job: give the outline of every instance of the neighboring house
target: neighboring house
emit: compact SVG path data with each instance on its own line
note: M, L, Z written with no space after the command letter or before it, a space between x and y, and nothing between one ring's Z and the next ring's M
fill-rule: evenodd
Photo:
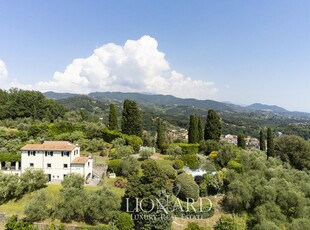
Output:
M79 146L66 141L46 141L41 144L28 144L21 148L21 173L23 173L27 168L42 169L48 176L49 181L57 183L61 182L68 173L74 173L81 174L85 179L92 178L93 161L91 157L80 157L80 148Z

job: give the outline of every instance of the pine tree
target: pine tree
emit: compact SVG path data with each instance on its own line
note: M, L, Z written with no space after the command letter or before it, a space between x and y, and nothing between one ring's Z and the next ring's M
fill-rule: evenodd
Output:
M274 157L274 139L273 135L272 130L273 129L269 128L267 130L267 160L270 157Z
M207 140L213 140L218 141L220 140L221 132L221 125L220 118L217 113L213 110L209 110L208 113L206 122L205 126L204 135L204 139Z
M198 143L198 127L197 116L192 114L191 116L190 114L190 120L188 132L188 143Z
M260 130L260 140L259 138L260 146L260 150L262 151L266 151L265 135L265 134L263 130Z
M246 143L245 138L243 134L239 134L237 140L237 146L243 149L246 149Z
M137 105L135 101L130 100L126 99L123 104L122 121L121 128L123 133L126 134L131 135L135 135L141 137L142 137L142 125L140 112Z
M110 130L118 130L118 123L117 116L117 112L115 104L111 103L110 105L109 118L109 125L108 125Z
M165 137L164 126L163 122L159 117L157 120L157 136L156 143L158 148L161 149L162 149L163 145L165 141Z
M204 132L203 127L202 120L201 116L198 116L198 142L202 142L200 141L204 140Z

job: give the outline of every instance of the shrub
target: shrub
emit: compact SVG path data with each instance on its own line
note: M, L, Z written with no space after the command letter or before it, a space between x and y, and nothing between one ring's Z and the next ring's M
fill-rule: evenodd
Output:
M243 165L240 163L234 160L230 160L228 163L228 168L236 170L239 174L240 173L243 171Z
M200 151L207 155L208 155L212 152L214 151L218 151L220 147L220 143L214 140L206 140L208 141L204 141L200 142Z
M182 158L182 160L186 166L187 165L190 169L195 169L199 168L200 164L200 163L197 156L195 155L184 155Z
M64 179L61 183L64 189L65 188L74 188L79 189L83 188L84 183L85 181L83 176L79 174L71 173L64 177Z
M185 173L182 173L176 177L175 184L174 188L179 189L179 194L177 194L179 198L185 201L189 198L191 198L195 200L197 200L199 196L199 187L195 182L192 176Z
M141 149L140 153L139 153L141 158L143 159L147 159L153 155L153 152L150 151L146 149L142 150Z
M173 165L174 169L178 170L183 168L184 166L184 164L182 160L181 160L178 159L174 161Z
M212 151L209 155L210 158L212 159L216 159L218 154L218 152L216 151Z
M130 215L130 214L123 212L122 213L118 213L115 218L115 225L118 229L125 230L130 230L134 229L134 223Z
M168 165L162 165L161 168L166 176L170 179L175 179L176 177L176 172L175 170L172 166Z
M192 223L188 223L187 227L183 230L205 230L205 228L199 226L197 223L191 222Z
M126 180L122 179L118 178L120 179L117 179L114 183L115 187L120 188L126 188L128 183L127 182Z
M171 144L173 145L170 145L166 151L166 154L169 155L175 156L183 154L182 153L182 148L179 146L175 144Z
M245 230L246 228L246 223L244 219L240 217L234 216L235 217L228 215L223 215L216 223L215 229L218 230L225 230L232 229ZM269 228L261 228L264 229L271 229Z

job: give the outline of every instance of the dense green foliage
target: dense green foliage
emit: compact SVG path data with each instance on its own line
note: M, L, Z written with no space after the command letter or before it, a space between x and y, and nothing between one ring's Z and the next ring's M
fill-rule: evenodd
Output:
M5 91L0 89L0 119L6 119L10 118L14 119L19 118L25 118L29 117L34 119L38 119L40 120L45 119L49 121L54 120L59 117L63 117L66 110L63 106L58 104L55 100L50 99L46 99L43 94L37 91L31 91L19 90L12 87L9 91Z
M285 135L278 137L275 141L275 154L280 157L282 161L290 163L293 167L294 167L301 170L306 169L310 170L310 142L305 140L300 137L296 136L292 136Z
M182 151L182 154L197 154L199 151L199 144L195 144L179 143L175 143L171 145L176 145L180 147L181 147Z
M222 131L221 125L220 118L217 113L213 110L209 110L208 113L205 126L204 135L204 139L207 140L212 140L219 141Z
M132 212L132 215L144 215L143 210L149 210L146 215L151 215L158 218L134 219L136 229L146 230L153 229L163 230L168 229L171 224L170 213L166 214L158 207L153 207L152 200L158 199L165 203L165 193L161 193L167 190L166 183L166 178L163 172L156 161L151 159L145 160L142 166L143 170L143 177L138 177L137 175L133 175L128 178L128 186L126 190L122 205L124 211L128 210ZM136 198L142 199L145 198L142 204L142 209L135 210L136 204ZM164 215L168 217L163 222L160 217Z
M141 137L142 137L142 124L140 112L136 102L126 99L124 102L123 107L122 118L122 122L121 129L124 134L131 135L135 135Z
M203 126L202 117L197 115L198 123L198 143L199 143L204 140L204 130Z
M268 128L267 131L267 157L274 156L274 138L273 133L271 128Z
M237 146L243 149L246 149L246 143L245 138L243 134L239 134L237 140Z
M22 219L18 219L18 216L16 215L12 215L14 216L11 216L7 222L6 221L5 228L7 230L32 230L34 229L31 223L28 222Z
M191 116L190 114L190 119L188 131L188 143L198 143L199 139L198 141L199 136L197 135L199 135L198 130L198 123L197 116L196 114L192 114Z
M195 182L192 176L185 173L184 173L177 175L175 182L175 188L179 191L177 195L179 198L185 201L187 201L187 199L192 198L193 200L197 200L199 196L199 187Z
M260 150L262 151L266 151L266 143L264 130L260 130L260 138L259 136Z
M200 142L200 147L199 145L200 151L200 152L206 155L208 155L213 151L218 151L220 147L220 146L219 142L212 140L206 140L208 141L204 141Z
M45 183L48 181L47 176L44 174L42 170L26 170L20 177L16 175L10 174L3 174L0 170L0 204L1 204L15 198L19 198L23 195L37 190L42 188L45 187Z
M108 126L110 130L118 130L118 125L117 112L115 104L111 103L110 105L109 118L109 124Z
M197 223L191 222L192 223L188 223L187 227L183 230L205 230L205 228L199 226Z
M157 149L158 147L161 151L163 148L163 146L165 142L165 129L164 124L162 120L163 119L157 118L157 134L156 141Z

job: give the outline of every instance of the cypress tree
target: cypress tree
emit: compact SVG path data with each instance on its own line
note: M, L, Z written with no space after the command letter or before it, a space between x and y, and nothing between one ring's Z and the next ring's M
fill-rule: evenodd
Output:
M263 130L260 130L260 137L259 141L260 145L260 150L262 151L266 151L265 135L265 134Z
M237 146L243 149L246 149L246 143L245 138L243 134L239 134L237 140Z
M115 104L111 103L110 105L109 118L109 125L108 125L110 130L118 130L118 123L117 116L117 112Z
M274 157L274 139L273 135L272 130L273 129L269 128L267 130L267 160L270 157Z
M190 120L188 132L188 143L197 143L198 141L198 129L197 116L192 114L191 116L190 114Z
M159 117L157 120L157 137L156 144L159 149L162 149L163 145L165 141L164 125L162 120Z
M202 142L200 141L204 140L204 132L203 127L202 120L201 116L198 116L198 142Z
M213 140L218 141L220 140L221 132L221 125L220 118L217 113L213 110L209 110L208 113L206 122L205 126L204 135L204 139L207 140Z
M131 135L135 135L141 137L142 137L142 125L140 112L137 105L135 101L130 100L126 99L123 104L122 121L121 128L123 133L126 134Z

